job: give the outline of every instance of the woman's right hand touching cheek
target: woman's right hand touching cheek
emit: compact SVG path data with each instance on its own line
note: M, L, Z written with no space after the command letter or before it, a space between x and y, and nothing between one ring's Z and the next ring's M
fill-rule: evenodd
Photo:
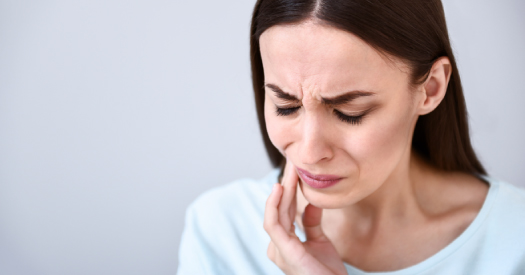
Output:
M302 216L302 221L306 237L306 241L302 243L295 233L295 228L293 224L294 218L296 214L296 192L299 178L292 163L287 161L285 168L282 185L277 182L273 187L272 192L267 200L265 209L264 222L264 228L269 235L271 239L267 252L268 257L287 275L347 275L343 262L333 245L323 232L321 226L322 209L316 207L310 204L307 205Z

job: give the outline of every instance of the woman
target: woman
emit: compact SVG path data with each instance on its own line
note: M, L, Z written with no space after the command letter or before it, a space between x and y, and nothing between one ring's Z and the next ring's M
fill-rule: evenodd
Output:
M274 166L280 167L261 181L243 180L210 191L200 197L189 207L180 252L179 274L379 274L525 274L525 219L525 191L488 177L471 146L461 83L449 40L441 0L331 0L261 0L256 3L251 27L251 55L253 84L261 129L267 150Z

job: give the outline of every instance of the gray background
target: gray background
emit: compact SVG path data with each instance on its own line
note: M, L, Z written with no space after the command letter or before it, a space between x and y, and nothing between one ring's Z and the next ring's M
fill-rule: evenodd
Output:
M271 170L260 139L252 101L248 53L248 32L253 0L231 1L92 1L16 1L0 0L0 274L174 274L177 266L177 253L186 206L199 194L208 189L242 177L259 178ZM473 142L482 160L492 175L517 185L525 186L525 122L524 94L525 56L525 2L518 0L446 0L445 5L453 46L456 52L469 108Z

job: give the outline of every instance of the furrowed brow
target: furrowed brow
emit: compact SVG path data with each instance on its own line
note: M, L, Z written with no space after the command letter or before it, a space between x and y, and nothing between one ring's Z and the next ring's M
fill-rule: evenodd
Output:
M283 99L288 101L299 102L300 100L296 98L296 97L285 92L279 87L277 85L267 83L269 84L265 84L266 87L270 89L275 93L278 98Z
M322 100L323 104L335 106L333 105L340 105L348 103L360 97L373 96L374 94L373 92L361 91L351 91L341 95L331 98L322 98Z

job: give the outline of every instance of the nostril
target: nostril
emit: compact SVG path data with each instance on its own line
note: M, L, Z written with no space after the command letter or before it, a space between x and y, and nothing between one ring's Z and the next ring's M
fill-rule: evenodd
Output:
M301 151L302 156L301 158L303 163L307 165L311 165L319 163L319 162L331 159L333 155L333 152L330 147L322 143L317 142L313 143L305 144Z

